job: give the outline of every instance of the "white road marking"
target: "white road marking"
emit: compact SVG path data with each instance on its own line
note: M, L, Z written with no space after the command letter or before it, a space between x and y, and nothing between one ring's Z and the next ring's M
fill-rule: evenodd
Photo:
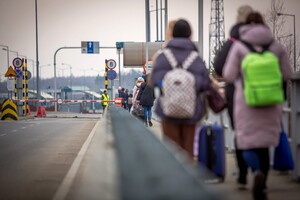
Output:
M6 135L8 134L0 134L1 137Z
M19 130L16 129L14 130L10 131L12 132L17 132Z
M95 133L98 125L100 122L100 120L98 120L98 121L94 127L86 140L80 150L72 164L72 165L69 170L60 186L57 191L53 199L54 200L64 200L66 197L69 191L77 173L84 156Z

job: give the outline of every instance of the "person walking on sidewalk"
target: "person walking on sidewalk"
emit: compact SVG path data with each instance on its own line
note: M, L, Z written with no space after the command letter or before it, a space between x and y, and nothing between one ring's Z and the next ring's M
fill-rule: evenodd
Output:
M137 96L137 100L139 100L139 104L144 108L144 123L146 127L149 125L151 127L153 124L151 120L152 118L152 109L154 102L155 98L154 93L154 89L148 82L148 74L147 74L144 79L145 79L145 82L142 83Z
M252 7L248 6L249 5L245 5L238 8L237 23L231 28L230 35L230 39L227 40L224 44L221 49L217 54L215 58L214 64L214 68L216 72L219 76L222 76L223 68L225 64L228 53L233 43L240 38L239 33L240 28L244 25L247 17L249 13L253 11ZM248 168L246 163L243 158L241 150L237 148L236 141L234 138L235 148L235 152L237 164L239 170L237 182L242 190L245 187L247 183L247 174ZM235 88L233 83L228 83L225 87L225 95L227 102L227 109L231 124L232 129L234 130L233 108L234 106L234 92Z
M234 102L234 116L236 140L238 149L241 149L244 158L248 166L252 169L254 177L252 193L255 200L262 200L267 199L267 195L265 191L270 162L269 153L269 147L278 145L279 140L280 124L282 112L282 104L271 105L258 107L252 106L246 103L246 93L244 93L245 81L245 72L242 68L242 63L247 55L254 51L249 49L249 45L257 51L262 51L267 47L268 51L273 53L277 57L279 64L279 68L283 81L287 81L291 77L292 71L287 53L283 46L275 40L270 29L265 24L262 16L259 12L254 12L249 14L246 20L246 25L242 26L239 31L241 39L234 42L229 52L223 71L223 77L229 82L235 83Z
M103 94L101 96L101 100L107 101L111 99L110 98L109 95L108 95L106 90L104 90ZM103 114L104 112L106 107L108 106L109 102L102 102Z
M205 106L199 94L202 92L207 91L211 83L208 71L203 61L199 56L197 48L191 40L192 31L188 22L184 19L180 19L175 22L172 33L172 38L166 44L166 50L171 52L177 62L182 64L195 51L197 56L193 58L186 71L190 72L191 76L195 81L193 88L189 88L189 90L195 93L195 99L190 103L195 103L195 107L192 108L194 112L191 117L183 118L180 119L168 116L163 110L162 104L162 99L165 95L164 90L159 97L155 109L156 114L159 116L162 122L163 135L165 139L170 139L187 153L193 161L193 150L194 138L196 123L202 118L205 113ZM165 53L163 51L156 56L153 64L153 68L150 76L151 84L158 88L163 89L164 83L163 81L166 74L173 71L173 67L167 58ZM182 96L183 91L179 91L173 90L174 93ZM189 101L185 98L185 102Z
M136 81L136 83L133 89L133 91L132 96L133 94L132 100L132 104L131 113L132 111L132 110L138 107L139 103L139 101L137 101L137 96L139 92L141 85L144 81L145 80L141 77L138 77Z

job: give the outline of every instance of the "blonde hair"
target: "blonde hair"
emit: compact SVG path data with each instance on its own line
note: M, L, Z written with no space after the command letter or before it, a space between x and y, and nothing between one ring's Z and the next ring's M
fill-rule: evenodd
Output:
M237 23L245 23L248 15L252 12L253 12L253 10L251 6L247 5L242 5L244 6L240 6L238 9L237 18Z
M173 37L173 29L176 22L176 20L170 20L168 24L168 28L166 32L165 40L168 41L172 39Z
M140 78L137 78L136 83L140 83L144 82L144 79L142 77L138 77Z

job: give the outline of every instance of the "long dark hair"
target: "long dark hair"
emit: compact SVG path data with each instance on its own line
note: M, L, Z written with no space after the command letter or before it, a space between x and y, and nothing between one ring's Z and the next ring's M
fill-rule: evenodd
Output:
M263 19L262 15L258 12L253 12L251 13L247 16L246 21L245 23L248 24L253 24L251 23L257 24L261 24L265 25L264 19Z

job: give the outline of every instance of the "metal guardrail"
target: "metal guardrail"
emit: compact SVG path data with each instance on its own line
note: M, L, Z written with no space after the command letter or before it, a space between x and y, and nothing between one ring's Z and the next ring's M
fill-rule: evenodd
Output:
M300 72L296 72L298 73L293 74L291 81L292 81L291 102L291 148L293 153L295 165L294 169L292 172L292 176L293 180L300 181L300 128L299 130L300 119Z
M137 119L131 115L127 110L115 105L111 105L106 116L110 118L111 125L117 152L118 160L118 165L120 177L121 199L130 200L149 200L158 199L187 200L200 200L198 199L215 200L220 199L215 192L208 189L200 179L200 169L196 169L189 165L183 164L186 160L182 152L168 144L163 143L157 138Z

